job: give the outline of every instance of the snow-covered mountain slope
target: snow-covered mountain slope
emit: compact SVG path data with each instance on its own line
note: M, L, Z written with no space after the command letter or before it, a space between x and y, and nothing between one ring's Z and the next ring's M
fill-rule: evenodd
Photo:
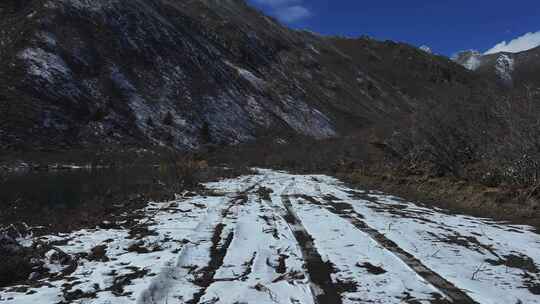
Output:
M149 204L138 224L117 223L117 229L90 229L62 235L40 237L39 241L56 245L51 253L45 255L46 277L30 284L0 290L0 301L11 304L50 303L136 303L140 304L177 303L316 303L321 304L350 303L442 303L479 304L540 303L540 236L525 226L517 226L428 208L381 193L351 189L333 178L320 175L296 175L267 170L258 170L258 174L207 184L212 191L212 196L180 197L173 202ZM64 266L55 256L55 250L73 256L77 267ZM102 255L96 256L96 248L101 248ZM31 238L22 243L31 244Z
M467 50L469 51L464 51L460 52L453 57L452 59L456 62L462 65L466 68L473 71L479 68L481 64L482 54L479 52L475 50Z
M45 147L69 147L74 145L107 144L168 145L186 149L199 147L207 143L232 144L253 140L261 135L286 132L321 138L333 136L386 119L408 115L416 103L427 97L432 98L444 89L458 92L469 87L474 78L449 61L403 44L362 39L327 38L308 32L291 30L248 6L243 0L93 0L11 0L0 3L0 143L3 147L38 149Z
M517 53L497 53L484 55L474 50L461 52L454 56L453 60L467 68L486 78L495 80L507 87L520 87L524 85L540 87L540 46L533 49Z
M427 45L423 45L419 47L419 49L430 54L434 53L433 52L432 49L428 46Z

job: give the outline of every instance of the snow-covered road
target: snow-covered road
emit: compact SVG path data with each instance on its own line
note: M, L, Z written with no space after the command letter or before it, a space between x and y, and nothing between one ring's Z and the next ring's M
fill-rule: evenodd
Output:
M443 210L422 207L392 196L351 189L333 178L317 175L296 175L268 170L258 170L258 174L207 184L212 195L188 197L165 203L150 203L140 228L78 231L67 235L41 237L44 242L56 241L57 248L78 258L78 268L67 272L64 266L52 259L46 262L52 277L33 285L0 290L0 303L108 303L167 304L180 303L320 303L472 303L495 304L540 303L540 236L526 226L513 226L480 218L451 214ZM87 253L98 245L107 253L98 259Z

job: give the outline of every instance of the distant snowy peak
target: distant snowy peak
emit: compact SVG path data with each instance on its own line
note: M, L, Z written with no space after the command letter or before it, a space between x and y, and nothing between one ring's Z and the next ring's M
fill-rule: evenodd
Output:
M455 55L454 55L452 59L456 62L462 65L466 68L473 71L479 68L481 64L482 54L479 52L475 50L466 50L468 51L463 51L459 52Z
M452 60L481 76L487 79L495 80L501 85L508 88L519 88L524 85L531 86L540 87L540 47L517 53L507 52L501 52L490 54L485 53L481 54L474 50L461 52L452 57Z
M486 55L474 50L459 52L452 59L466 68L472 71L477 71L481 70L494 72L498 79L504 84L511 87L513 83L513 73L515 69L515 61L512 54L506 53L490 54Z
M426 45L423 45L419 47L419 49L427 53L431 54L433 53L431 48L430 47Z

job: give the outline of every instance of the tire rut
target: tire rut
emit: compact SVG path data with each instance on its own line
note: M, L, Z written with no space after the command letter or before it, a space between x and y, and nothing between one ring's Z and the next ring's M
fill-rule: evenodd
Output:
M346 220L358 229L368 235L379 244L399 258L411 269L446 296L451 303L460 304L478 304L463 291L426 266L414 256L404 250L391 240L377 230L369 226L362 220L363 216L355 212L351 204L341 201L334 206L332 202L328 203L321 202L311 196L299 195L299 197L310 203L318 205L323 207L334 214Z
M217 271L222 265L228 249L233 239L233 232L231 231L227 236L222 246L219 245L222 239L221 236L226 224L220 223L215 229L212 239L212 246L210 250L210 255L211 259L208 265L198 272L202 275L196 279L193 283L201 288L201 290L192 296L194 298L186 302L186 304L198 304L210 285L215 282L214 277Z
M286 211L283 217L291 229L300 247L304 259L311 285L311 289L314 296L315 303L320 304L341 304L342 300L337 287L333 282L330 274L334 272L333 266L330 262L325 263L316 248L312 237L303 226L300 220L295 214L291 203L288 196L280 196Z
M194 294L192 299L186 302L186 304L196 304L200 302L208 289L213 283L217 282L214 278L218 270L223 266L226 255L234 237L234 230L232 230L224 237L222 237L224 231L227 225L223 221L215 227L211 240L212 244L210 251L210 261L207 266L197 271L200 276L192 282L201 288L201 290ZM246 204L248 199L247 194L257 185L253 185L245 190L240 192L233 198L231 203L222 213L222 218L225 219L230 216L232 207Z
M231 208L241 199L236 197L229 199L224 208L214 208L208 209L207 214L199 223L189 238L195 238L195 241L191 241L182 247L176 263L163 268L161 272L152 280L147 288L142 291L137 301L138 304L151 304L166 303L170 299L182 299L183 294L175 294L174 290L182 284L182 279L194 275L195 279L190 280L192 284L202 287L201 291L191 295L193 299L184 303L198 303L199 299L203 296L206 289L207 281L211 281L213 277L212 269L218 266L223 249L226 253L229 237L228 235L223 242L221 236L225 227L224 220L230 213ZM196 265L191 263L190 258L191 254L197 251L199 246L205 241L210 241L211 245L209 249L210 260L205 267L200 268ZM205 235L207 230L212 235ZM212 274L210 277L206 272Z

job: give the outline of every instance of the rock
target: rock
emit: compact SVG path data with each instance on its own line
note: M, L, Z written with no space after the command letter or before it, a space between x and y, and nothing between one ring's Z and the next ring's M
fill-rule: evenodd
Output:
M33 272L29 275L28 280L31 281L35 281L39 279L40 275L38 272Z
M99 224L99 228L104 229L111 229L115 227L116 226L115 223L108 221L104 221Z
M0 287L9 286L23 281L27 279L33 271L32 254L32 250L24 247L19 244L12 238L4 234L0 234Z
M129 252L135 252L141 254L152 252L147 248L143 246L145 245L142 243L135 243L131 245L130 245L127 250Z
M0 233L0 256L10 255L14 255L17 254L23 250L23 248L14 238L10 236L6 233L2 233L1 235Z
M99 245L91 249L91 252L89 256L88 255L88 260L94 261L98 261L105 262L109 261L109 259L106 254L107 252L107 246L105 245Z
M1 229L0 235L0 239L2 234L14 240L19 238L23 238L32 234L31 229L29 226L24 223L15 223L17 224L12 224L7 227Z
M63 265L70 265L74 262L72 256L57 248L54 249L53 252L49 257L49 262L52 263Z

